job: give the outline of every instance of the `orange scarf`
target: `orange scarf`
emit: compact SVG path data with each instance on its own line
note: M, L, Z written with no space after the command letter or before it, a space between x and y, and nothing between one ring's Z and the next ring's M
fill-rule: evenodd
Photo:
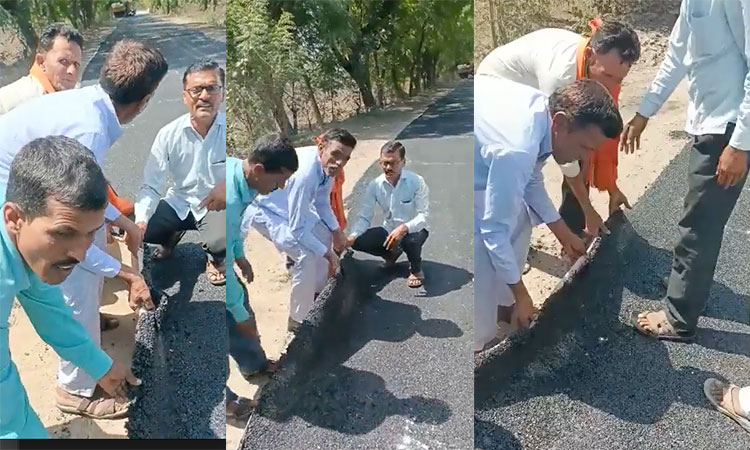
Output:
M30 70L29 75L39 81L43 87L46 95L47 94L56 92L55 88L51 84L46 74L36 61L35 61Z
M601 191L609 190L615 186L617 178L618 152L619 136L613 139L608 139L597 151L592 153L589 159L589 164L587 170L587 180L589 185L592 185ZM576 56L576 80L587 78L587 63L585 54L590 38L583 37L579 43ZM589 22L592 35L602 23L601 18L596 18ZM611 93L617 107L618 101L620 87L618 84Z
M334 180L330 197L330 201L332 209L341 229L346 228L347 222L343 200L343 185L345 181L344 169L342 167L334 179ZM318 144L322 141L320 136L315 138L315 143Z

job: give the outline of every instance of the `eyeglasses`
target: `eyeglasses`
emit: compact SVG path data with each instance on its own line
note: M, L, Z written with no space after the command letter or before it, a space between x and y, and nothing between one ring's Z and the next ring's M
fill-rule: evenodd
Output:
M210 95L216 94L222 91L223 87L219 85L210 85L206 86L199 86L191 88L185 90L193 99L201 95L204 90Z

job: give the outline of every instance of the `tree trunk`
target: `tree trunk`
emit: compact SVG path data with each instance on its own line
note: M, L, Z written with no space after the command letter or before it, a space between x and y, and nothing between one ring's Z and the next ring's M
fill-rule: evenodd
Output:
M495 27L496 27L496 14L494 0L488 0L489 4L490 18L490 24L493 47L494 48L498 47L498 39Z
M285 110L282 96L280 93L272 92L272 114L280 134L285 137L291 136L293 129Z
M376 81L376 87L378 107L383 109L385 105L384 94L384 89L383 82L384 76L379 65L378 59L377 55L378 55L377 51L373 54L375 66L375 73L377 74Z
M401 100L405 99L407 96L406 92L404 91L398 78L397 72L395 67L391 67L390 76L393 90L397 98Z
M410 77L409 96L413 96L421 90L419 81L420 77L416 72L418 66L420 62L422 49L424 41L426 25L424 22L420 31L420 37L418 45L413 56L412 63L410 71Z
M316 123L318 127L323 128L324 123L320 109L316 99L315 94L310 81L309 77L305 74L303 77L309 100L310 101Z
M377 105L374 97L372 91L369 68L368 64L358 52L353 52L349 59L348 70L347 70L357 84L364 105L367 110L375 109Z

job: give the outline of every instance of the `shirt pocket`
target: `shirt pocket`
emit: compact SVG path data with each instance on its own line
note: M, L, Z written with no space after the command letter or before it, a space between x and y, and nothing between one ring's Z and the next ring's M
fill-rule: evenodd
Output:
M715 57L720 55L723 51L727 43L731 40L731 36L727 36L728 29L716 12L712 12L710 2L706 1L696 1L690 3L689 18L689 27L690 33L688 41L688 47L694 60Z
M226 158L221 159L209 159L209 168L211 172L213 180L226 180Z

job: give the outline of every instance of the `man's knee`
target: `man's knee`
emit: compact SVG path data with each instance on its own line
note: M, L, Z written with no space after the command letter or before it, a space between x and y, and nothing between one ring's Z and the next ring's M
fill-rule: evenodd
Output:
M225 254L226 250L226 236L222 233L208 233L204 238L203 244L206 251L212 254L218 255Z

